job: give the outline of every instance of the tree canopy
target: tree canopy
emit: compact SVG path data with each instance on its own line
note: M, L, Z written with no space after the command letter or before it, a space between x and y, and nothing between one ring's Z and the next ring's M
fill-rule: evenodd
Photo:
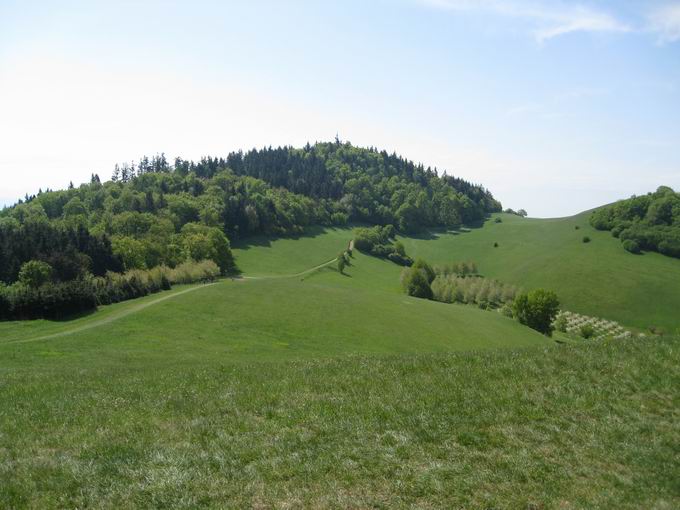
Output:
M620 237L625 249L633 253L638 253L642 250L657 251L669 256L680 258L680 194L668 187L660 186L656 192L641 196L635 196L598 209L592 214L590 221L593 226L600 230L610 230L615 237Z
M21 266L32 259L51 265L55 281L69 281L87 274L102 276L108 271L147 269L162 265L174 267L188 260L213 260L224 273L235 269L228 240L259 234L298 234L309 224L334 225L358 222L380 225L393 225L399 231L411 231L430 226L448 226L478 220L502 206L482 187L414 163L396 155L370 148L359 148L337 141L306 146L302 148L282 147L231 153L223 158L207 157L195 162L177 158L172 165L163 155L140 158L138 163L116 165L111 181L102 183L98 175L92 175L90 182L64 190L40 192L0 211L0 282L16 282Z

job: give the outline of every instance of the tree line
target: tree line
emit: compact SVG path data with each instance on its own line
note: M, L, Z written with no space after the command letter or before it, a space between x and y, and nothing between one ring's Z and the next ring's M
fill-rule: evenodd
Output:
M275 235L300 234L308 225L344 225L352 221L378 225L380 241L374 248L375 253L408 266L411 262L400 243L390 240L396 231L408 232L431 226L451 226L478 220L502 206L482 187L373 148L359 148L337 141L333 143L319 143L298 149L290 147L256 149L246 152L233 152L224 158L207 157L195 162L176 158L171 164L163 154L115 166L111 180L104 182L94 173L88 183L56 191L42 191L0 211L0 280L3 284L0 315L25 317L53 316L90 309L93 303L107 301L90 293L92 277L110 281L97 287L110 288L117 275L151 270L163 266L171 269L199 261L212 261L222 275L237 271L229 240L260 234ZM38 286L20 282L20 273L41 267L50 277ZM113 294L136 297L140 292L132 290Z
M302 148L282 147L230 153L226 158L204 158L196 162L177 159L171 164L163 155L142 158L136 163L117 165L110 181L102 183L100 177L93 174L90 182L64 190L40 192L0 211L0 281L10 284L16 281L22 264L32 260L44 261L53 268L55 281L72 281L89 274L102 277L107 271L120 272L166 265L170 268L189 260L213 260L223 273L234 271L235 265L230 248L230 240L257 234L283 235L301 233L307 225L343 225L349 222L366 222L377 225L393 225L398 231L412 231L431 226L449 226L480 219L489 212L500 210L500 205L485 188L413 163L398 156L371 148L365 149L337 141L306 146Z
M159 266L149 270L134 269L123 273L107 272L104 276L83 275L77 279L66 281L55 280L53 269L47 262L32 260L22 265L17 281L10 285L0 282L0 320L49 319L61 319L76 314L95 310L99 306L124 301L171 289L172 285L211 281L221 274L219 267L211 260L185 262L174 268Z
M417 259L411 266L403 269L401 275L401 281L404 292L410 296L447 303L473 304L485 310L499 309L506 316L513 317L521 323L551 337L554 328L553 322L559 310L559 300L554 292L541 289L524 292L514 286L494 280L489 280L477 274L477 266L472 262L462 262L433 267L423 259Z
M592 226L599 230L607 230L622 241L623 248L633 253L639 253L643 250L655 251L673 257L680 258L680 194L668 187L660 186L656 192L641 196L635 196L598 209L591 215L590 222Z

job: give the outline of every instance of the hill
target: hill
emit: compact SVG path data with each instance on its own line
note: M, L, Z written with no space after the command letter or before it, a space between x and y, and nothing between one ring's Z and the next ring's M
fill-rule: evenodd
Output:
M208 285L183 286L142 298L102 307L97 312L67 321L0 322L0 507L62 507L351 507L551 507L555 506L637 508L644 504L671 508L678 504L674 447L680 437L677 424L678 338L557 344L497 312L406 297L399 288L400 266L356 251L344 276L327 263L348 245L351 227L318 228L296 238L254 237L234 243L233 254L243 275ZM439 241L408 238L410 246L430 249L449 260ZM455 237L457 241L483 232L485 228Z
M486 213L500 209L500 205L487 190L399 157L372 149L356 148L347 143L322 143L300 149L288 147L232 153L225 158L205 158L196 163L177 159L172 166L161 156L141 159L138 164L117 166L111 181L104 183L94 174L90 183L60 191L42 191L0 212L0 282L10 284L16 281L22 265L32 259L51 264L55 281L71 281L89 273L102 277L108 271L151 268L162 264L174 266L189 259L211 259L226 273L234 270L226 237L231 241L257 235L299 234L312 225L343 225L353 221L395 224L404 231L416 230L424 226L444 226L481 219Z
M572 217L552 219L531 219L503 213L493 215L481 227L465 232L435 231L419 237L401 237L409 255L423 257L434 264L471 259L477 263L482 274L529 289L543 287L557 292L565 308L572 311L611 319L630 326L645 329L651 326L660 327L671 333L680 327L680 261L657 253L634 255L624 250L620 242L609 233L594 229L589 223L590 211ZM587 235L592 242L582 242ZM495 218L500 218L502 223L496 223Z

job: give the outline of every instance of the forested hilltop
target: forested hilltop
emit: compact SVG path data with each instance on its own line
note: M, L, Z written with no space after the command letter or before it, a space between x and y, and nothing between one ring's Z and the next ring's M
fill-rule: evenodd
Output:
M289 147L233 152L225 158L205 158L195 162L178 158L171 164L164 156L144 157L137 163L117 165L111 180L104 183L94 174L90 183L60 191L39 192L0 212L0 281L11 283L18 279L22 265L33 260L50 264L52 281L71 281L88 274L103 276L108 270L117 272L165 265L172 268L188 260L213 260L224 274L235 269L228 240L256 234L299 234L308 224L340 225L352 222L391 225L403 232L411 232L427 226L451 226L482 219L487 213L501 210L501 204L483 187L438 172L384 151L356 147L337 141L306 146L300 149Z

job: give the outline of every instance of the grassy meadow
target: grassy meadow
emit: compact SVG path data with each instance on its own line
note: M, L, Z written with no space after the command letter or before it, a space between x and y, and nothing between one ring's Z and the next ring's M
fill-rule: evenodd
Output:
M172 346L150 342L149 351L170 351L166 357L116 356L107 351L84 358L53 357L32 365L8 367L4 360L0 376L0 508L198 508L221 507L250 508L647 508L670 509L679 506L680 378L679 339L665 338L501 351L307 359L297 361L232 363L227 355L173 356ZM200 337L186 338L202 352Z
M621 508L675 508L680 505L680 370L680 339L673 337L558 344L500 314L463 305L450 305L407 297L399 289L400 266L356 252L344 276L331 264L306 272L331 260L348 245L352 229L316 229L297 239L254 239L233 249L244 277L200 286L179 286L171 291L105 307L95 313L68 321L0 322L0 508ZM408 252L436 261L475 259L486 276L494 276L493 256L481 257L459 255L458 246L499 226L493 223L478 231L432 240L406 239ZM586 250L605 243L595 236ZM504 218L503 226L512 227L515 218Z
M220 357L233 362L312 358L351 354L387 354L441 352L474 349L522 347L551 344L546 338L497 313L483 311L473 307L446 305L404 296L399 290L399 266L356 252L351 266L341 275L332 264L301 276L289 277L251 277L268 271L267 250L277 251L279 242L287 244L289 240L274 241L273 248L261 247L236 253L248 278L226 279L212 285L179 287L169 292L103 307L97 313L66 322L37 321L0 323L0 348L8 364L32 366L47 358L49 363L84 361L104 355L115 358L165 362ZM317 247L312 237L299 240L312 268L332 258L347 244L349 230L329 233ZM285 271L300 272L304 267L291 261ZM54 338L40 339L51 335L63 335ZM165 299L151 306L145 305Z
M434 232L419 237L401 238L408 253L414 257L422 257L434 264L465 260L477 262L481 274L530 289L542 287L556 292L565 308L572 311L614 320L628 326L645 329L651 326L660 327L669 333L678 332L680 327L680 260L652 252L634 255L624 250L619 239L613 238L610 233L593 229L588 222L589 212L572 217L553 219L534 219L505 214L494 215L481 227L458 233ZM582 241L584 236L591 237L589 244ZM495 217L501 217L502 223L495 223Z

